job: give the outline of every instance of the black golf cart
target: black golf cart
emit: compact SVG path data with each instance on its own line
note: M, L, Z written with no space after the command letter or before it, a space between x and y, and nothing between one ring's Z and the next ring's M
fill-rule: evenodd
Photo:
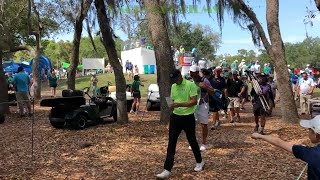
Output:
M61 98L43 99L39 105L47 107L52 107L49 115L49 119L52 126L56 128L63 128L65 124L76 130L80 129L84 129L87 125L91 124L95 124L102 123L105 118L112 117L114 121L117 121L116 101L109 97L91 97L88 93L89 89L85 88L83 92L78 90L74 91L68 90L63 90ZM90 99L87 105L84 95L87 95Z

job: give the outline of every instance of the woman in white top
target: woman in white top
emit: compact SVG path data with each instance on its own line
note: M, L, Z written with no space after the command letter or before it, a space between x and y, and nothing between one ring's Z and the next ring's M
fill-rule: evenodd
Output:
M139 75L139 70L137 66L138 65L135 65L134 70L134 76L137 75Z

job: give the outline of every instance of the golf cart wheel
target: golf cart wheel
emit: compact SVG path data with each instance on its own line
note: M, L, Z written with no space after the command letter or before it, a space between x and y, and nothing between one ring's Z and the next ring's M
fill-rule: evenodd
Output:
M152 107L152 103L149 101L148 100L146 105L147 111L151 111Z
M5 117L6 116L2 115L0 117L0 124L4 123L5 119Z
M53 127L58 129L62 129L65 123L66 122L60 122L50 121L50 123Z
M87 119L88 119L86 115L82 114L78 114L70 123L71 128L75 129L76 130L81 130L85 128L87 123Z

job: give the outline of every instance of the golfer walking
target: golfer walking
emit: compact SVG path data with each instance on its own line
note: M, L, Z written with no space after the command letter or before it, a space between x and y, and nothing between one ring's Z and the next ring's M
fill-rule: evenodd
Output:
M196 109L197 100L198 92L198 87L192 82L182 78L181 72L178 70L174 70L170 75L174 83L171 88L171 98L173 101L172 108L174 108L173 113L170 118L169 133L169 140L167 150L166 160L164 164L164 171L161 173L155 176L160 179L164 179L169 178L174 162L174 158L176 150L176 146L178 138L182 130L186 132L187 139L192 149L194 156L196 160L196 166L193 170L198 172L203 170L204 165L204 161L202 159L198 143L196 138L195 131L195 126L196 128L194 113Z

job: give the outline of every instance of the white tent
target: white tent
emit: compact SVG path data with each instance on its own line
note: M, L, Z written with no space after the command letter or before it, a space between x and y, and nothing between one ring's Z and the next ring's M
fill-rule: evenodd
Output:
M133 66L137 65L139 70L139 74L144 74L148 73L148 74L152 73L156 74L156 63L155 54L153 50L147 49L143 47L139 47L139 48L132 49L124 51L121 52L121 55L123 70L125 73L125 65L127 60L133 64Z
M105 62L104 58L83 58L82 61L83 66L82 71L82 75L85 75L85 70L96 70L100 69L103 70L103 74L105 71Z

